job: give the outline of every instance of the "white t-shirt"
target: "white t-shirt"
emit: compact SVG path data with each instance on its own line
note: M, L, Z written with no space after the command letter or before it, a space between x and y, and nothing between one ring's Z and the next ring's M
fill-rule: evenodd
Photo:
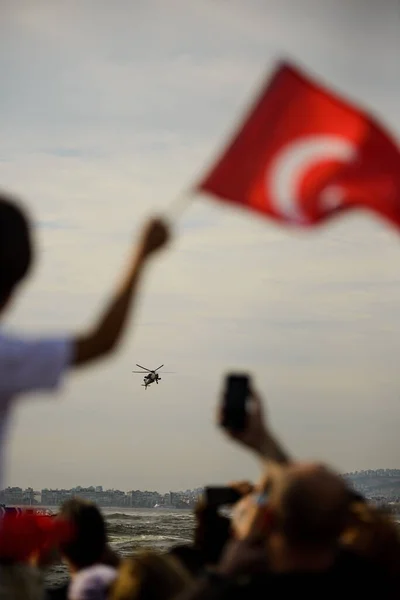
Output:
M4 455L6 443L7 423L13 403L21 394L54 390L60 386L63 374L69 369L73 356L73 343L71 339L65 338L40 338L34 339L13 337L0 332L0 491L4 487Z
M106 600L108 596L108 589L117 577L117 572L115 568L105 565L97 564L80 571L73 577L68 589L68 600Z

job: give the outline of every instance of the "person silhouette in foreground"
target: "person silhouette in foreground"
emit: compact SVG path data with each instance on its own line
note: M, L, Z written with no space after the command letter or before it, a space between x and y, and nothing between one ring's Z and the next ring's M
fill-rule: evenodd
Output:
M56 390L61 384L63 376L70 370L87 366L113 353L117 348L125 329L132 305L137 297L139 284L150 257L166 245L170 238L169 230L162 220L153 218L144 226L139 243L135 248L124 276L97 322L81 333L55 337L39 336L35 338L9 336L0 327L0 489L3 489L3 476L4 466L3 459L7 424L15 401L21 395L32 392ZM34 260L34 252L30 222L25 212L14 199L3 194L0 198L0 319L12 304L22 284L29 274Z
M57 518L71 524L74 532L73 536L60 544L58 550L69 571L69 580L60 586L46 590L45 600L77 600L86 595L85 590L94 586L105 596L108 588L115 579L120 562L119 556L113 553L109 545L106 522L99 508L92 502L78 498L71 498L63 503L59 511Z

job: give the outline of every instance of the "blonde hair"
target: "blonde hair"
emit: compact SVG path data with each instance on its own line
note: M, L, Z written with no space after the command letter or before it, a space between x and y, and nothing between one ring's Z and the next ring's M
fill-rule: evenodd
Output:
M0 565L0 596L1 600L44 600L44 590L42 577L40 572L35 568L25 564Z
M172 556L150 552L142 553L125 559L120 566L117 578L113 584L109 596L110 600L167 600L179 594L192 581L192 577L182 564Z

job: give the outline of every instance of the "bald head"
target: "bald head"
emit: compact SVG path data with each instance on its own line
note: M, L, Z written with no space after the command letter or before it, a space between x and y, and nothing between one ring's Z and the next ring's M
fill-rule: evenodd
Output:
M346 522L348 503L348 492L344 481L334 472L320 464L297 464L283 470L274 485L274 491L271 499L277 516L277 527L289 543L296 545L310 545L325 546L335 543Z

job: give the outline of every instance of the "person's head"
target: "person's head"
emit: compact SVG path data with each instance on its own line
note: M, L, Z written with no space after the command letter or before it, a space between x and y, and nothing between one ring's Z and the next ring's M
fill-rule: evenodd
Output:
M19 205L12 197L0 193L0 312L5 308L17 287L27 276L32 266L34 253L29 220L23 209Z
M294 548L324 549L325 550L335 548L347 521L349 504L349 494L344 480L338 475L323 465L315 464L296 464L282 470L279 476L274 480L271 491L270 504L273 515L273 530L278 533L287 544Z
M112 586L109 596L109 600L167 600L172 599L185 589L192 581L192 577L179 561L170 555L158 554L154 552L144 552L135 556L128 558L121 563L117 578Z
M68 543L60 545L60 552L73 571L78 571L82 569L93 565L102 561L107 549L107 537L105 520L97 506L93 503L78 498L74 498L65 502L60 509L59 516L69 522L73 526L75 533L74 539Z

